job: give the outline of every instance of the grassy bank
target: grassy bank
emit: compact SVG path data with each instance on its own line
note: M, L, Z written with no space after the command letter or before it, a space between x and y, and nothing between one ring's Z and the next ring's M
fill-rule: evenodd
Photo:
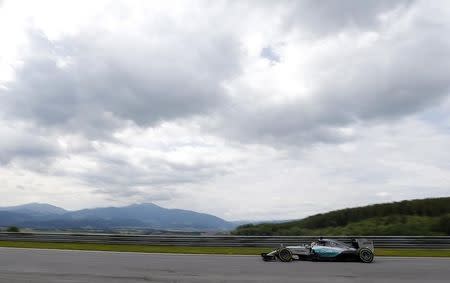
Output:
M53 249L78 250L106 251L123 252L163 253L173 253L196 254L215 254L238 255L256 255L268 249L252 247L202 247L180 246L158 246L118 244L101 244L79 243L55 243L33 242L0 241L0 247L30 248Z
M29 242L0 241L0 247L29 248L54 249L73 250L107 251L122 252L132 252L155 253L171 253L194 254L213 254L236 255L257 255L263 252L270 251L271 248L247 247L191 247L169 246L126 245L106 244L72 243L57 243ZM450 249L430 250L432 249L376 249L376 256L397 256L420 257L450 257Z

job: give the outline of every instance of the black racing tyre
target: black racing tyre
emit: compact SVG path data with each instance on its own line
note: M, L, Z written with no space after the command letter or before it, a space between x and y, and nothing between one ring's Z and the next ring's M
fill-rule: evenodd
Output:
M278 252L278 256L281 261L284 262L288 262L292 261L292 253L289 249L285 248L283 248Z
M373 254L372 250L371 250L367 248L361 248L358 252L359 259L363 262L366 263L370 263L372 262L374 258L374 254Z

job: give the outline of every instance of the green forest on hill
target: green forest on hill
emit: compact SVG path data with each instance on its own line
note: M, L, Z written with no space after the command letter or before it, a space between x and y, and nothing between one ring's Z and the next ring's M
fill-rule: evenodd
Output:
M316 236L323 235L421 235L431 236L434 235L450 235L450 197L444 198L435 198L405 201L372 205L361 207L343 209L315 215L299 220L290 221L282 223L264 223L255 225L251 224L243 225L236 228L232 233L236 235L306 235Z

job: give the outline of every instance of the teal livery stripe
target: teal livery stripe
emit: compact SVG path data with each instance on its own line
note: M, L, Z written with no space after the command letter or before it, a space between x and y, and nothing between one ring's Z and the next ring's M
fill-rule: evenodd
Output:
M314 252L320 256L325 257L334 257L341 253L341 250L328 248L323 248L319 247L317 248L313 248Z

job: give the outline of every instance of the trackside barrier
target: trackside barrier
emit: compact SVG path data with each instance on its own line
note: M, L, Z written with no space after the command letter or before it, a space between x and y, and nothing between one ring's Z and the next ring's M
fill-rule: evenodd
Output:
M42 242L65 243L87 243L110 244L127 244L150 245L189 246L214 246L237 247L272 247L282 245L295 245L309 243L319 237L312 236L199 236L177 235L134 235L112 234L46 233L16 233L0 232L0 241L23 241ZM329 238L338 240L349 243L352 238L365 238L373 240L375 247L382 248L415 248L438 249L450 249L450 236L327 236L324 238Z

